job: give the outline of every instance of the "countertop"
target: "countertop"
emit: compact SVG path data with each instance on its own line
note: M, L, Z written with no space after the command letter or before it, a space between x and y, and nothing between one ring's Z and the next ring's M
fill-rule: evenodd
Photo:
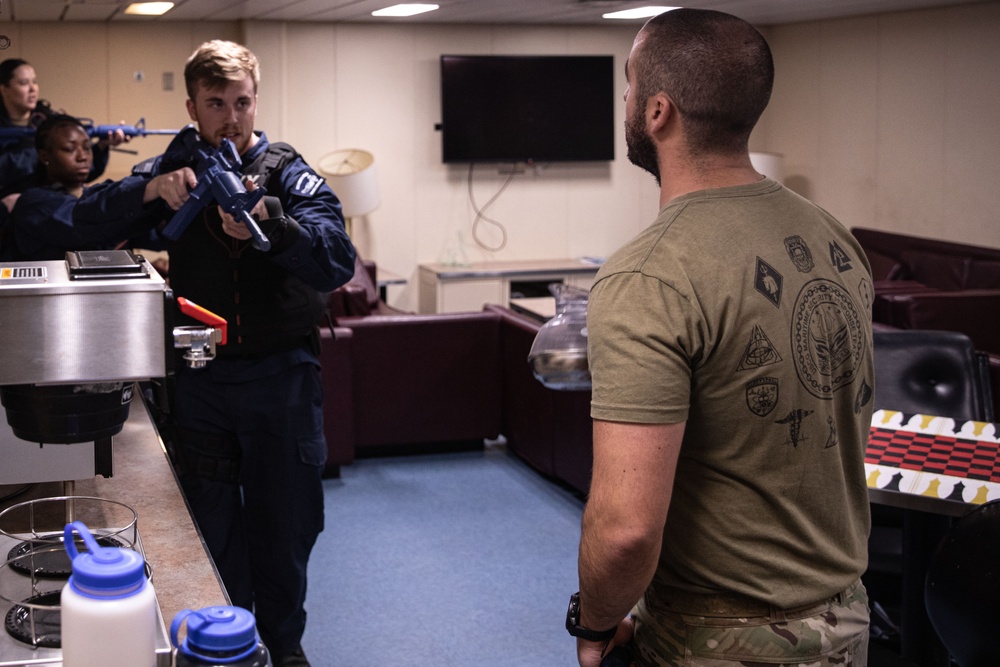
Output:
M136 392L127 420L120 434L113 437L113 476L109 478L98 477L72 482L69 490L60 482L38 483L26 493L8 502L4 506L32 499L69 495L98 497L126 504L136 512L139 536L146 559L152 569L152 579L162 616L167 628L178 611L230 604L211 558L195 525L162 442L139 392Z

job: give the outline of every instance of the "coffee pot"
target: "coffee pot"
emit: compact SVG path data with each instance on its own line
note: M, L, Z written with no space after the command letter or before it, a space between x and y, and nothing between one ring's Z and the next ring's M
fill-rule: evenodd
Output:
M534 340L528 357L534 376L548 388L559 390L591 390L591 382L587 354L587 313L588 291L575 286L557 283L548 287L556 301L556 315L540 328Z

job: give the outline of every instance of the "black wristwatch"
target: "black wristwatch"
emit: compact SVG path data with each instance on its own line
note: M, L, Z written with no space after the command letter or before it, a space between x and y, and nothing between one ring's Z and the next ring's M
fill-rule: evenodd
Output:
M571 596L567 612L566 623L566 628L570 635L589 641L597 642L610 640L616 635L618 627L617 625L607 630L599 631L590 629L583 627L579 624L580 616L580 599L578 591Z

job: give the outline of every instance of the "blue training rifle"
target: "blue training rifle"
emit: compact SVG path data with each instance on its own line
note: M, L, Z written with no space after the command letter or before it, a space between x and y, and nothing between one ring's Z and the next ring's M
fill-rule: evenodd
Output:
M199 161L196 169L197 185L189 192L189 198L174 214L161 233L168 239L178 240L200 211L215 202L226 212L245 224L253 237L252 246L264 253L270 249L271 243L261 230L250 212L267 192L262 186L249 193L244 186L240 172L241 160L235 145L229 139L223 139L218 149L198 148Z
M178 134L180 130L151 130L146 128L145 119L141 118L135 125L121 124L108 124L94 125L90 119L80 119L89 137L99 139L107 137L108 133L121 130L126 137L131 137L153 135L173 135ZM18 141L23 137L34 136L37 130L32 127L6 127L0 129L0 145Z

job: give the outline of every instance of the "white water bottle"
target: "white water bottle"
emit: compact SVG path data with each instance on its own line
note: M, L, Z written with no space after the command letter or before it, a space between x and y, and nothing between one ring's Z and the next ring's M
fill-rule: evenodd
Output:
M61 593L61 642L64 667L156 667L156 640L158 621L155 593L145 574L145 562L141 555L130 549L114 547L101 547L85 525L77 520L64 528L64 544L72 563L72 575ZM75 530L81 537L89 551L78 552L73 534Z

